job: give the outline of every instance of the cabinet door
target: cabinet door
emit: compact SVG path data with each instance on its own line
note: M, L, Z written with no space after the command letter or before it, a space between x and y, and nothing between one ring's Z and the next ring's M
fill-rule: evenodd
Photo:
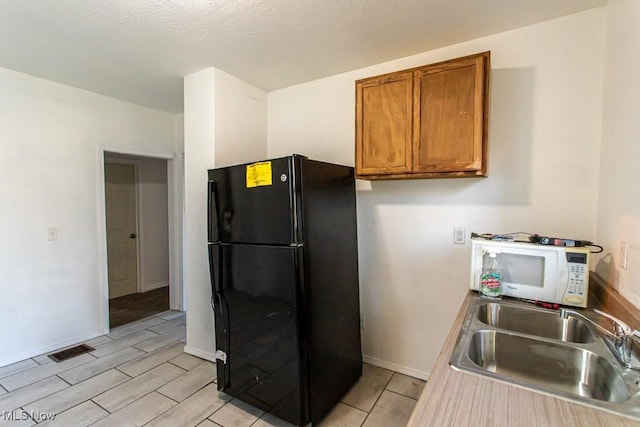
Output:
M414 172L432 173L445 172L469 176L469 172L475 175L486 175L486 140L488 105L488 53L472 56L424 67L414 71L414 101L419 107L414 110L414 158Z
M356 176L395 174L400 174L410 172L412 168L412 128L413 76L412 71L407 71L356 81Z

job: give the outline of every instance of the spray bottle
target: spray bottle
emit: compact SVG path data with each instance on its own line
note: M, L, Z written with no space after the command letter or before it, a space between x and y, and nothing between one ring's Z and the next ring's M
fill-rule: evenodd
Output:
M492 252L489 252L489 261L486 269L482 273L480 279L480 295L485 298L497 300L502 299L502 275L499 269L496 257L496 253Z

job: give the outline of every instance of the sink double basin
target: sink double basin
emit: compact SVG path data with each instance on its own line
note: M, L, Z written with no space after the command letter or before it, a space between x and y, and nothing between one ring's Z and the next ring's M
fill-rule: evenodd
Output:
M487 303L479 305L477 315L478 320L487 325L515 332L569 342L580 343L589 343L594 341L594 337L586 323L581 319L574 317L563 319L554 311L533 310L529 307L524 306L520 307L499 303Z
M556 396L569 399L620 414L640 418L640 387L635 383L640 381L640 371L632 371L620 365L602 339L602 333L578 317L561 318L557 311L539 308L517 301L492 302L476 297L471 303L450 362L454 368L470 372Z

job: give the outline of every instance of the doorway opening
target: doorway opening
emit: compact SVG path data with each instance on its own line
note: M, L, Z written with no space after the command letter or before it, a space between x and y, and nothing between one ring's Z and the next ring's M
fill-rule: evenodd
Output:
M170 306L169 236L169 195L167 170L167 160L147 157L105 152L104 157L105 203L109 312L109 327L112 328L168 310Z

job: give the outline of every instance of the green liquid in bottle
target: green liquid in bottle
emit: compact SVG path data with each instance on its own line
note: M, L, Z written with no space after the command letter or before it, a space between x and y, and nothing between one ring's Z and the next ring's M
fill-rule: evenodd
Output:
M497 261L495 253L489 253L489 262L487 268L482 273L480 279L480 295L485 298L497 300L502 298L502 275L498 267Z

